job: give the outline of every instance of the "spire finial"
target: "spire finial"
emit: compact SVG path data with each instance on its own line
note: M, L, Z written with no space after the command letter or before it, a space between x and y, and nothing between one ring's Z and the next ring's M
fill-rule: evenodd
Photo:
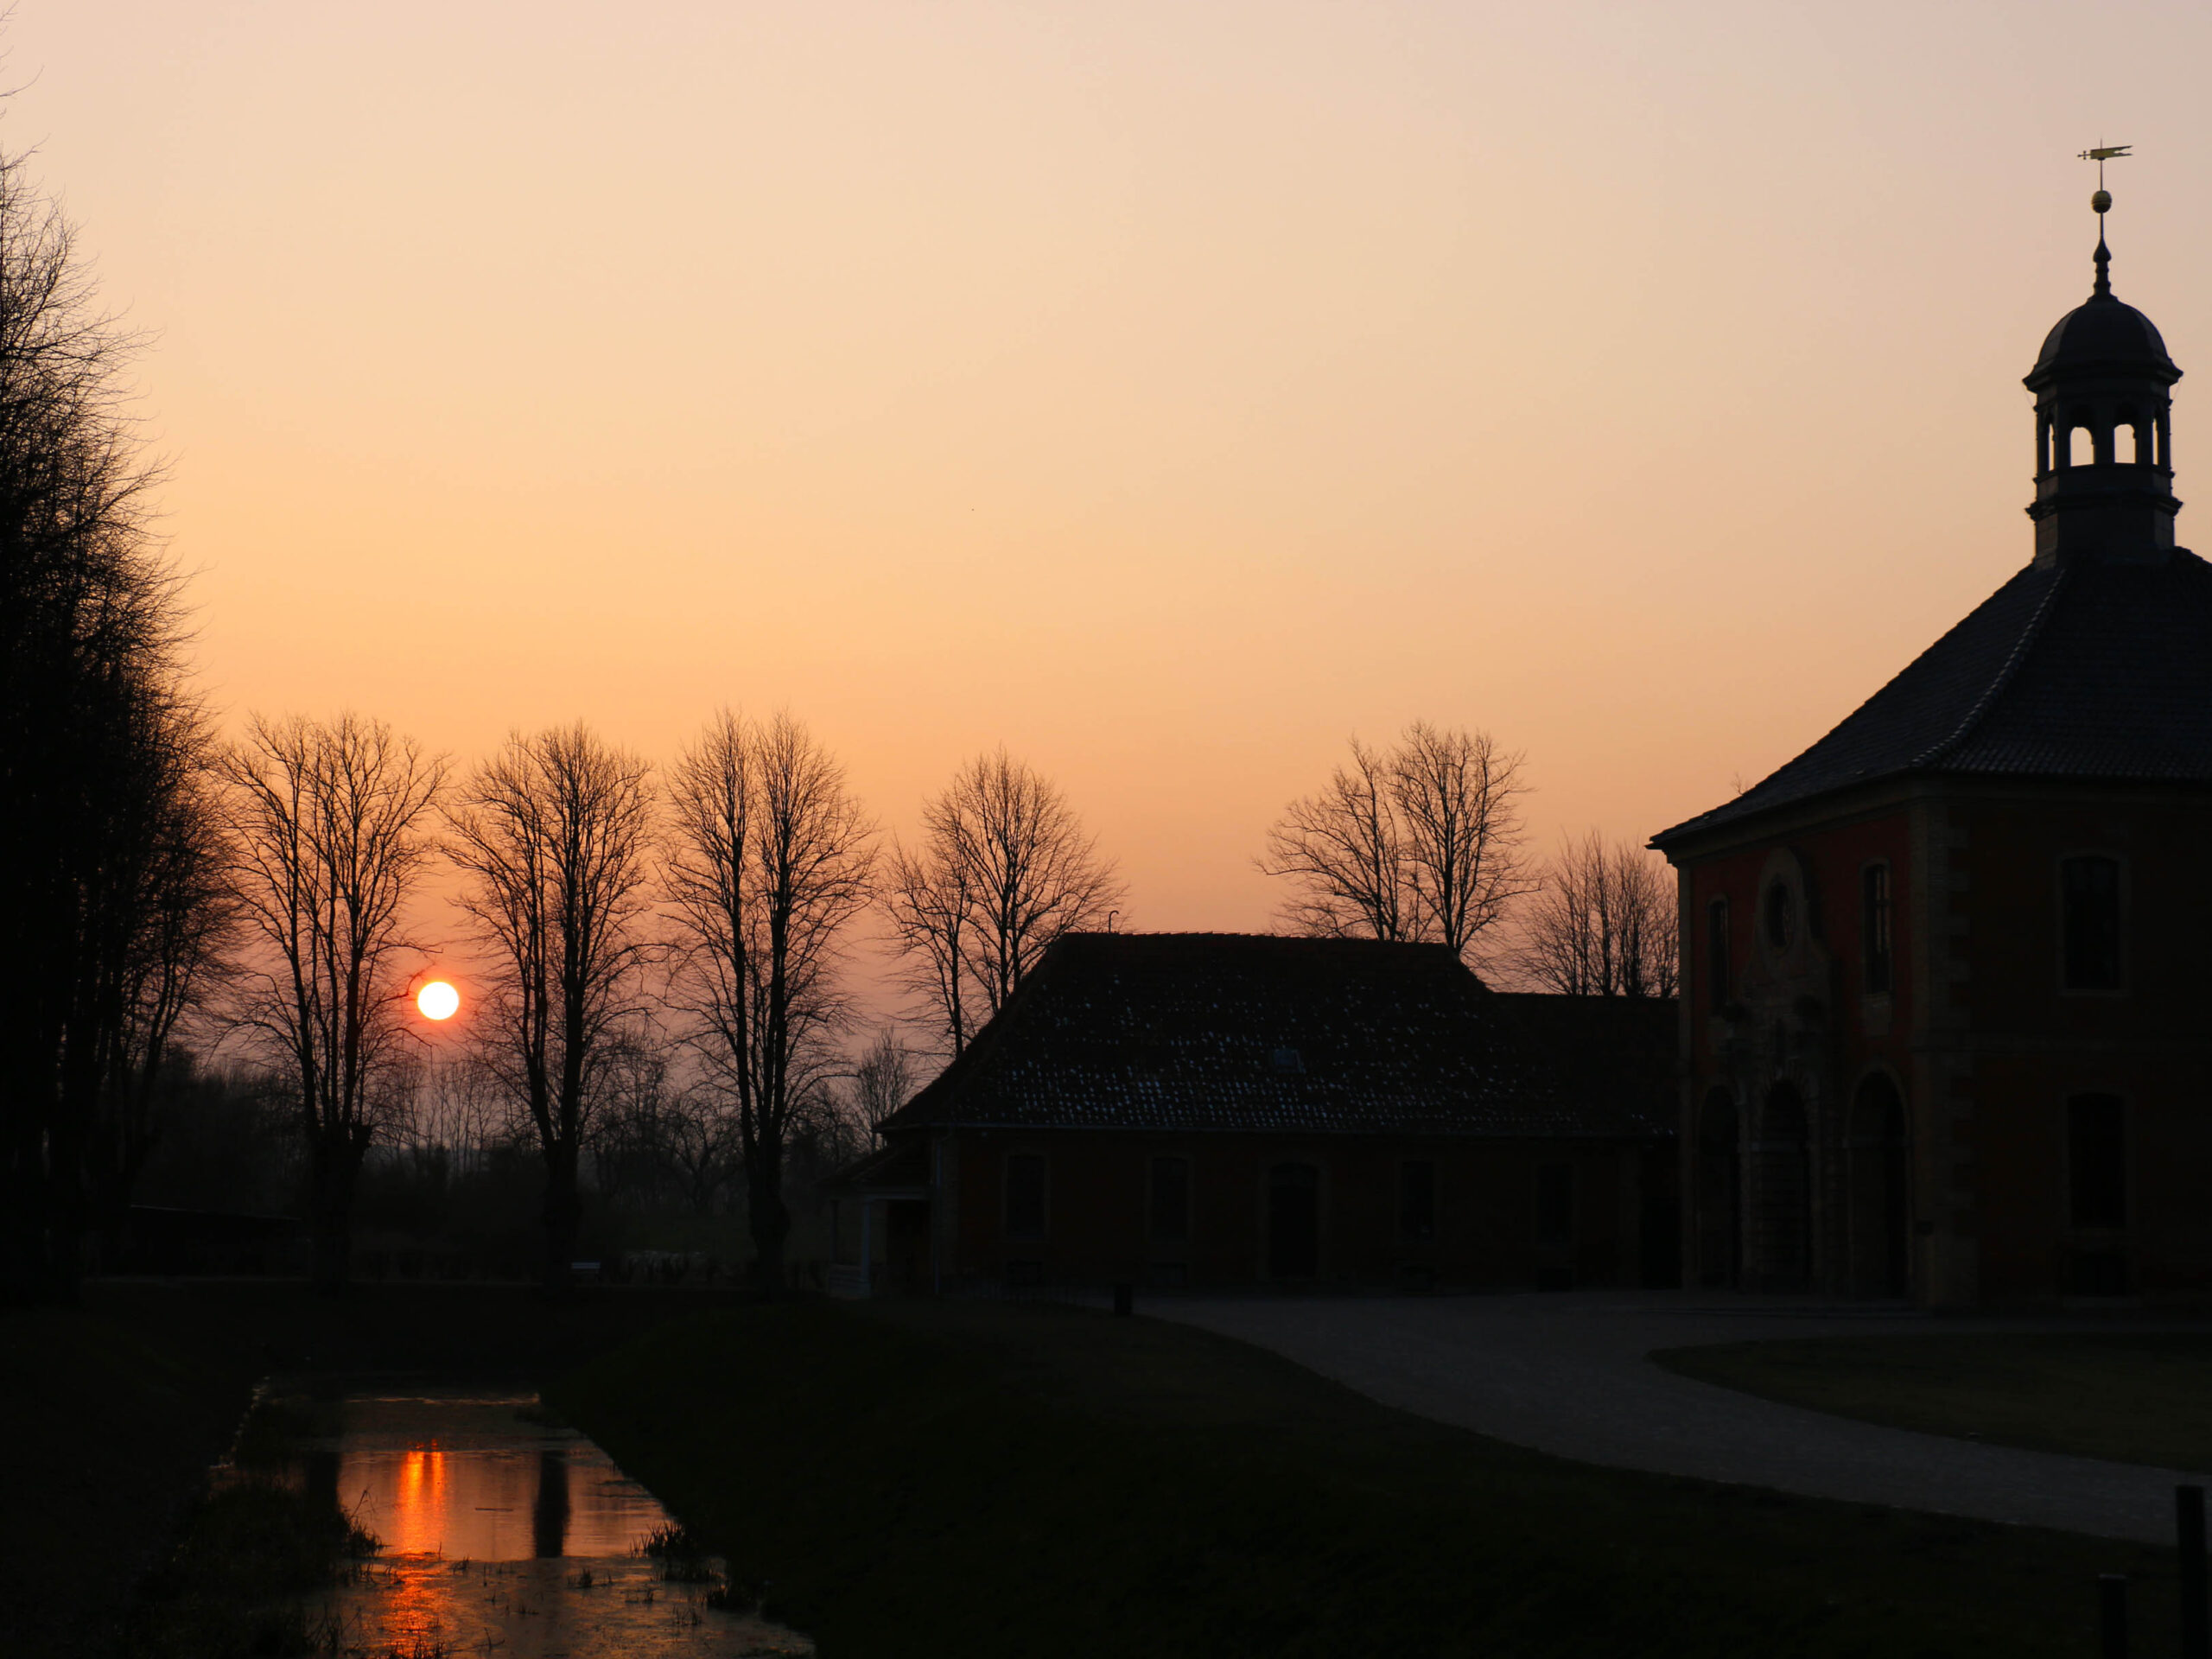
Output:
M2091 199L2091 205L2099 219L2099 242L2093 256L2096 272L2093 292L2097 296L2109 296L2111 293L2109 276L2110 253L2104 237L2104 218L2112 205L2112 198L2104 186L2104 165L2107 160L2129 156L2133 145L2095 146L2079 153L2079 159L2094 160L2098 167L2098 187Z

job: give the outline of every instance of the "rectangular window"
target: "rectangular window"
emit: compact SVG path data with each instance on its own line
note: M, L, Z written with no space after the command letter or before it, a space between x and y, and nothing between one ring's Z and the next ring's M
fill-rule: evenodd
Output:
M1189 1239L1191 1176L1189 1160L1179 1157L1156 1157L1150 1160L1149 1236L1154 1242L1180 1243Z
M1728 933L1729 909L1726 898L1714 898L1707 906L1707 967L1708 995L1713 1012L1718 1012L1727 1005L1732 997L1730 955Z
M2107 856L2078 856L2066 859L2062 865L2063 957L2063 985L2067 989L2111 990L2122 987L2122 946L2119 861Z
M1408 1161L1401 1165L1400 1195L1400 1232L1405 1239L1422 1243L1433 1242L1435 1230L1435 1166L1428 1161Z
M1892 989L1891 906L1890 887L1890 868L1885 862L1867 865L1862 872L1862 947L1864 954L1864 989L1870 994L1886 994Z
M1573 1168L1567 1164L1539 1165L1536 1173L1536 1192L1535 1242L1540 1246L1563 1246L1572 1244L1573 1234Z
M2124 1108L2120 1097L2107 1095L2083 1095L2069 1101L2069 1174L2072 1224L2077 1228L2114 1229L2125 1226L2126 1218Z
M1042 1154L1012 1154L1006 1159L1006 1236L1010 1239L1036 1240L1045 1237L1046 1207L1046 1160Z

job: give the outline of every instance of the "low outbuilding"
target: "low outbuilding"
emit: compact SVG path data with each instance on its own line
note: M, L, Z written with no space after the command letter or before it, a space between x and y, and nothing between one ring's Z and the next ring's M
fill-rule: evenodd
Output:
M1072 934L1056 941L1003 1009L938 1077L881 1126L884 1146L832 1183L842 1260L831 1283L849 1294L948 1291L991 1286L1542 1287L1674 1282L1675 1012L1668 1001L1501 995L1441 945L1267 936Z

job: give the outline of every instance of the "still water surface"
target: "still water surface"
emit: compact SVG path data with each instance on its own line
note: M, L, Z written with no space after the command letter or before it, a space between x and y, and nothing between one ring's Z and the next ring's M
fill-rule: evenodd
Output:
M333 1484L334 1496L384 1546L359 1579L334 1592L323 1615L353 1651L503 1655L505 1659L707 1659L708 1656L810 1654L804 1637L755 1617L707 1605L709 1585L670 1582L639 1547L673 1518L585 1436L543 1421L533 1396L509 1392L406 1389L359 1389L338 1402L338 1433L308 1453L307 1478Z

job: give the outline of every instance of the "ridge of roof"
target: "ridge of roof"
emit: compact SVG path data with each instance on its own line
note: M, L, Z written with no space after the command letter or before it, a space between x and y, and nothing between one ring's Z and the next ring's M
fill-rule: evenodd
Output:
M2061 564L2012 647L1982 692L1949 735L1928 747L1907 762L1907 769L1933 766L1944 754L1955 753L1989 713L2016 677L2022 664L2044 632L2046 621L2059 594L2067 589L2070 566Z

